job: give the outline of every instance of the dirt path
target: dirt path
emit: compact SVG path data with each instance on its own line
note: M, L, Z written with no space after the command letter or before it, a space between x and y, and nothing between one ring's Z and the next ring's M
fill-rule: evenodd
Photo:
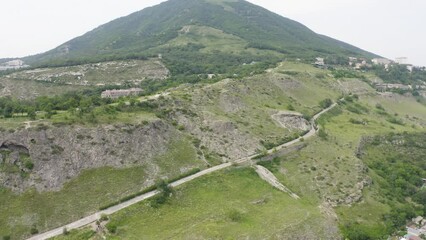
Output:
M34 121L28 121L24 122L25 126L25 129L28 129L32 127L32 125L31 124L40 122L43 120L36 120Z
M68 230L77 229L88 225L100 219L101 215L105 214L109 215L135 204L150 198L160 193L156 190L155 190L134 198L130 200L114 206L102 211L97 212L84 218L41 234L29 238L28 240L42 240L61 235L65 227ZM235 164L240 164L248 161L260 156L260 154L257 154L239 159L232 163L231 162L225 163L209 168L187 177L176 181L170 184L171 187L176 187L200 177L229 167ZM315 121L323 114L337 106L337 104L335 103L314 116L311 121L311 130L303 136L290 142L286 143L268 151L268 154L272 153L277 150L293 145L302 141L302 139L307 139L313 137L319 129L315 125ZM292 197L298 199L299 197L276 180ZM268 176L267 179L272 180L276 177L272 177L262 170L266 174L263 176ZM155 97L160 97L160 95Z
M259 165L255 165L254 167L259 176L264 180L274 187L284 192L289 194L292 198L296 199L300 199L300 197L294 193L289 189L279 182L279 180L273 175L274 174L264 167Z
M145 102L147 101L159 99L161 97L165 97L171 94L169 93L171 92L164 92L162 93L156 94L154 95L141 97L139 100L141 101L139 102Z

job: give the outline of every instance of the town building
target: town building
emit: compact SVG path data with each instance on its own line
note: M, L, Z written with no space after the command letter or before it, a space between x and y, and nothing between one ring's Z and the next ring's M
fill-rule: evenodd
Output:
M317 57L316 60L317 61L313 64L316 66L321 68L325 67L325 63L324 58Z
M406 228L407 230L407 234L400 240L422 240L421 236L425 236L426 234L426 219L422 218L424 217L419 216L419 217L414 218Z
M408 85L400 84L393 84L379 83L375 85L377 91L384 92L390 90L412 90L412 86Z
M373 64L378 65L388 65L392 63L392 61L388 59L384 58L375 58L373 59L372 60Z
M395 59L395 62L399 64L406 65L404 64L408 64L408 58L406 57L399 57Z

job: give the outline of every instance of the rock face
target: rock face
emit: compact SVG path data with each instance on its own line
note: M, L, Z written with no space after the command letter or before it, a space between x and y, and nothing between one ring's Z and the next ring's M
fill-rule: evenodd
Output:
M178 123L185 127L185 130L195 137L200 140L201 148L206 148L222 157L222 161L232 161L254 154L257 149L262 147L259 144L259 140L248 134L238 129L235 123L217 118L214 115L207 112L203 112L196 116L191 116L187 114L183 114L182 112L173 113L173 118L177 120Z
M83 170L108 166L119 168L128 166L148 164L155 157L166 152L168 144L177 134L176 129L160 120L144 125L119 125L101 126L94 128L75 126L30 128L13 133L0 132L0 185L19 192L34 186L38 191L59 190L67 180L79 175ZM155 171L150 171L150 174L155 175Z
M303 116L298 113L288 112L280 112L271 116L274 120L280 124L281 126L290 130L298 130L305 131L310 130L311 127L309 122L305 119L304 120Z

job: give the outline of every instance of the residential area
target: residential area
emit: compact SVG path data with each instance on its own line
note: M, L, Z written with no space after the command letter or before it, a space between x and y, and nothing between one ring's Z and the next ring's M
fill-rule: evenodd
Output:
M415 218L407 225L406 230L407 228L407 234L403 237L399 239L401 240L422 240L426 239L426 219L420 216L419 216Z

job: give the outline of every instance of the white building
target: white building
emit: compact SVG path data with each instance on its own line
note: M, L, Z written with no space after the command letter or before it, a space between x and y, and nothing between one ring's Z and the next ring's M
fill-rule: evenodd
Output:
M325 66L324 58L317 57L316 60L316 62L314 64L317 66L321 67Z
M400 58L396 58L395 61L396 63L401 64L408 64L408 58L406 57L398 57Z
M384 58L375 58L373 59L372 60L373 64L380 65L388 65L392 63L392 61L388 59Z

